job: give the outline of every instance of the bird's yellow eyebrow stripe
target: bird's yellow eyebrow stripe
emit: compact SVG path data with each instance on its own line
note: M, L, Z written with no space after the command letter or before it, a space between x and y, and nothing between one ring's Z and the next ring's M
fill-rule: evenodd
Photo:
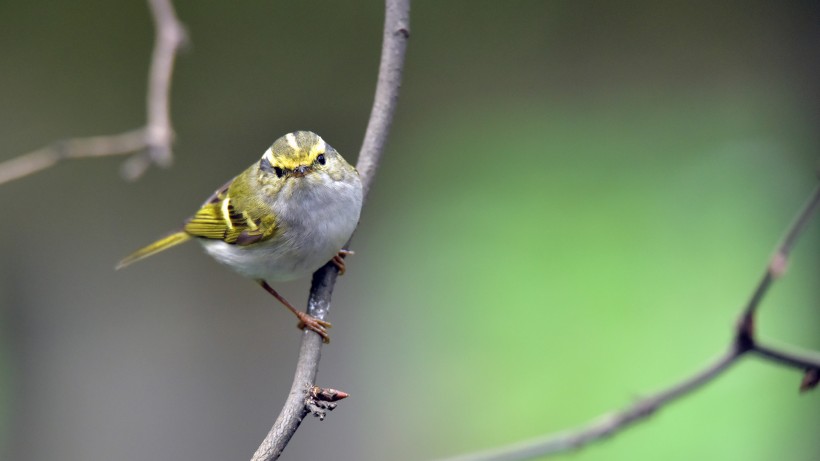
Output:
M296 135L293 133L288 133L284 138L287 144L294 151L276 156L273 145L264 152L263 157L273 166L285 169L292 169L302 165L308 165L315 161L318 156L327 152L328 147L325 141L317 135L314 136L310 145L305 144L300 145Z

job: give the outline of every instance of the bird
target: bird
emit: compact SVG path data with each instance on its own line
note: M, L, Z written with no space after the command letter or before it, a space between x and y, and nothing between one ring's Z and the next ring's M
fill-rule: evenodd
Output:
M261 158L213 193L178 230L128 255L117 264L116 268L121 269L145 258L191 240L197 240L211 257L243 276L254 280L299 318L299 327L315 331L328 343L330 323L298 310L268 283L292 280L306 276L331 261L339 267L340 273L344 272L343 256L352 252L342 249L358 225L363 199L362 183L357 170L318 135L309 131L295 131L278 138L263 154Z

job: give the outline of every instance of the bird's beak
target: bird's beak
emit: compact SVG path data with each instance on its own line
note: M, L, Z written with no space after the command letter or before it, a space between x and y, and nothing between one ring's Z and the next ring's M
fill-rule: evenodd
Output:
M300 165L292 170L292 176L295 177L302 177L304 176L312 170L312 166Z

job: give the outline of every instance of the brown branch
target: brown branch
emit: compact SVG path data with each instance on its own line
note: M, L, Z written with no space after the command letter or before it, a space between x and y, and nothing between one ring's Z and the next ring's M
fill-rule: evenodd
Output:
M385 0L385 17L381 58L376 91L368 125L356 165L362 180L365 197L373 183L377 166L382 155L394 114L400 86L405 52L409 35L409 16L410 0ZM251 461L270 461L278 458L310 410L306 404L309 392L315 382L323 339L314 332L306 330L303 335L296 371L289 395L273 426L253 456ZM332 293L338 273L335 265L329 263L314 273L307 308L307 314L320 319L325 319L330 309Z
M701 387L729 368L739 357L737 350L731 349L712 364L681 382L655 395L638 401L621 411L604 415L582 427L511 445L482 452L447 458L446 461L504 461L523 460L578 449L592 442L606 438L650 416L663 406Z
M793 352L787 351L777 348L762 345L758 343L752 350L752 352L764 359L787 366L807 370L813 369L820 370L820 354L813 351L801 352Z
M751 353L765 360L806 371L801 391L811 389L816 383L816 377L820 372L820 356L816 353L794 353L759 344L754 337L754 313L774 280L785 271L791 249L817 210L820 199L820 185L813 192L808 201L790 227L767 266L765 274L758 284L740 316L732 343L728 351L713 363L678 383L649 397L640 400L621 411L605 415L582 427L486 451L449 458L441 461L507 461L522 460L562 453L578 449L590 443L602 440L618 433L647 418L665 406L699 389L721 375L743 356Z
M46 169L65 159L112 156L138 152L123 164L123 175L130 180L136 179L153 163L164 167L172 163L171 147L173 135L169 112L169 96L174 61L178 50L186 40L185 29L176 17L170 0L148 0L155 25L155 41L149 74L147 97L147 120L145 126L118 134L68 139L0 163L0 185Z
M807 203L791 225L768 265L764 274L748 302L744 310L745 321L750 321L754 314L759 304L772 282L786 271L789 255L797 239L804 229L820 203L820 187L819 186L810 197Z

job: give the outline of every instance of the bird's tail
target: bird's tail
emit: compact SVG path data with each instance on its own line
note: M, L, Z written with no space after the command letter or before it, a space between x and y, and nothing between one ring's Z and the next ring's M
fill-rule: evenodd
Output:
M162 251L185 242L191 238L189 234L183 231L179 231L156 241L140 249L129 255L119 262L116 267L117 270Z

